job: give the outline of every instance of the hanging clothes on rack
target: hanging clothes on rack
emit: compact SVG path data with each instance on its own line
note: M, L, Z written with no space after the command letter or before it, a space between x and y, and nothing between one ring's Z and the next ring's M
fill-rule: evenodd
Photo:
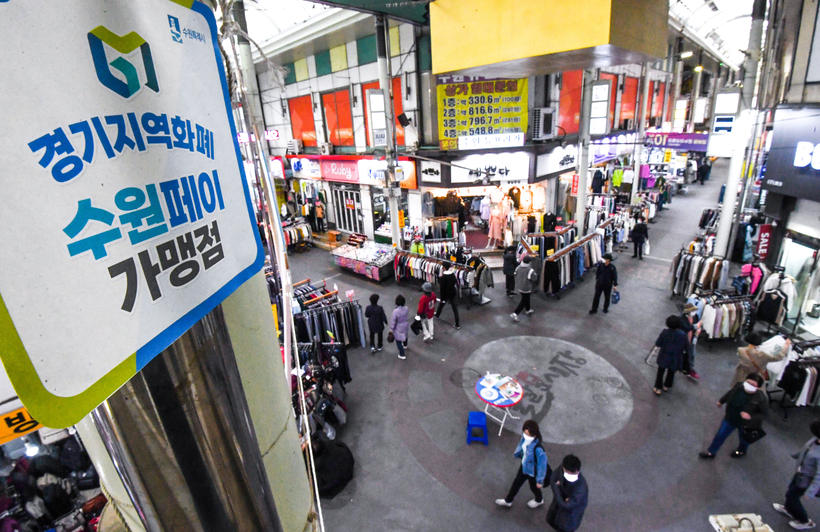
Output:
M312 242L312 232L311 227L306 221L300 221L290 224L283 224L283 233L286 245L289 246L302 242Z
M750 297L745 296L700 295L694 294L686 301L698 307L698 314L702 322L702 331L711 339L734 338L747 335L752 330L754 323L754 307Z
M458 239L433 240L429 240L425 241L423 249L423 254L432 257L444 259L448 259L456 254L459 246ZM417 252L416 251L411 248L411 251Z
M306 303L307 309L303 308L302 312L294 316L294 323L298 342L337 342L347 346L365 346L364 323L363 311L357 301L340 302L327 304L322 300L314 304Z
M695 253L682 249L675 257L670 267L672 277L670 289L674 295L688 295L695 291L696 285L700 285L703 290L716 290L725 285L728 277L729 262L721 258Z

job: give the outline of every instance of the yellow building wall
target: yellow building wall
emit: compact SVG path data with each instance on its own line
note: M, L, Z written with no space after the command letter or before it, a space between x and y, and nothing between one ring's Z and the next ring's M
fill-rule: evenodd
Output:
M668 0L437 0L429 5L430 12L433 73L451 72L475 67L608 45L612 45L658 58L666 56L666 27L668 23Z

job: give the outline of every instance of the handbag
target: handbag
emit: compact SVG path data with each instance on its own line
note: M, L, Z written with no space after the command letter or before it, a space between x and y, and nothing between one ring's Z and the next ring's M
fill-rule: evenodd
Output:
M612 292L611 297L611 303L614 304L618 304L621 298L618 290Z
M643 245L643 255L650 255L650 245L649 240L646 240Z
M757 427L743 427L741 430L744 440L749 443L754 443L766 436L766 433L764 429Z
M395 337L393 331L389 331L387 338L388 343L392 343L395 341Z
M416 335L420 334L422 327L420 319L414 319L412 324L410 327L411 331Z

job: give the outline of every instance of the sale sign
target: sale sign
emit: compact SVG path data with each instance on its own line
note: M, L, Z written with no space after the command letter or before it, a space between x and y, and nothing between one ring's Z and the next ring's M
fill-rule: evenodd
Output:
M757 248L757 255L762 260L767 258L771 240L772 228L772 224L764 224L759 227L759 234Z
M573 196L577 196L579 187L579 180L580 176L578 174L574 174L572 177L571 194Z

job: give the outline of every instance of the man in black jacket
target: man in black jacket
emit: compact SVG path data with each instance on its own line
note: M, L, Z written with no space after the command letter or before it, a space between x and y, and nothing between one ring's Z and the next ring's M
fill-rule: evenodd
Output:
M647 225L644 221L643 217L639 217L636 224L631 233L634 249L633 258L643 259L643 250L644 244L648 239L648 229Z
M596 274L596 284L592 308L588 314L593 314L597 313L599 304L600 296L604 294L604 303L603 312L608 314L613 287L617 290L618 281L617 276L617 270L612 262L612 255L607 253L603 256L604 262L597 265Z
M449 264L447 271L446 269L439 279L440 295L440 302L434 317L439 318L446 304L449 303L453 309L454 319L454 327L460 330L460 322L457 304L458 289L454 266Z
M549 525L559 532L575 532L579 527L588 502L588 488L585 478L580 473L581 464L580 459L573 455L568 455L562 460L562 465L555 470L549 482L553 493L553 499L548 511L546 520Z

